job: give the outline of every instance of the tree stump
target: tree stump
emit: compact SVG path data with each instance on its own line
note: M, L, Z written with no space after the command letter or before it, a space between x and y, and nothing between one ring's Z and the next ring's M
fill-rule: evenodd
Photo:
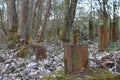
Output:
M59 28L57 28L57 36L60 41L63 41L62 37L63 29Z
M34 44L32 45L31 46L35 54L35 60L38 61L40 57L45 58L47 57L46 53L46 49L42 47L40 46L42 45Z
M67 43L69 44L65 44L64 47L64 59L65 69L65 73L71 75L80 74L86 72L87 72L88 64L88 48L87 44L73 44Z
M117 22L111 22L110 27L110 41L114 41L118 40L118 31L117 28L118 30L116 23Z
M49 30L45 33L47 33L46 37L48 42L52 41L53 34L52 30Z
M74 29L76 30L73 30L72 43L75 44L79 43L79 29Z
M22 47L21 45L18 51L16 51L16 56L19 57L23 57L21 58L25 57L25 56L27 53L27 46L23 45Z
M17 38L17 32L15 31L9 31L8 38L8 40L16 40Z
M94 32L93 22L91 21L89 21L89 38L92 39L93 39L93 30Z
M108 47L109 37L108 28L106 26L102 25L102 26L97 29L99 29L98 32L98 47L100 51L106 50Z

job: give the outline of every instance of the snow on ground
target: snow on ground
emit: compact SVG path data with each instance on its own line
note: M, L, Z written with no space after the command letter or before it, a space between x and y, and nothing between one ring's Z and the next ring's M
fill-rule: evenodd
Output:
M52 71L64 69L64 62L63 60L64 52L63 52L64 50L62 45L55 44L51 44L45 43L44 45L46 48L48 52L47 53L47 58L45 59L41 59L36 62L35 59L34 61L35 56L33 56L29 58L21 58L14 56L14 52L8 54L9 51L10 53L10 50L4 51L6 50L0 50L0 80L22 80L20 79L27 80L38 80L48 73L52 72ZM102 65L103 63L103 66L107 67L106 65L110 62L113 66L110 68L108 68L110 71L120 73L119 71L120 67L120 50L112 50L101 52L98 51L97 44L95 41L94 43L90 44L88 44L89 58L90 59L89 64L90 67L94 67L101 66L96 62L99 61ZM106 59L102 59L106 56L110 56L112 55L111 59L105 58ZM116 64L112 64L114 63L116 63ZM118 69L117 68L114 67L118 67ZM107 60L109 61L106 61ZM112 62L113 60L113 63Z

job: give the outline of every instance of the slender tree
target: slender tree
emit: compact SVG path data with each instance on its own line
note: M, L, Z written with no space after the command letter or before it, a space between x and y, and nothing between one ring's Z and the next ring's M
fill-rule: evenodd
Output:
M116 13L118 6L118 2L115 0L113 3L113 22L114 32L113 30L114 37L113 35L115 42L118 38L118 15Z
M35 35L39 28L41 24L42 20L43 13L43 9L44 5L43 7L44 1L45 0L37 0L34 7L33 12L34 12L33 15L34 19L33 17L33 23L32 27L34 31L33 30L34 35Z
M93 0L90 1L91 9L90 15L89 26L89 38L92 39L93 39L93 34L94 30L93 23L93 18L92 20L93 16Z
M63 32L61 38L62 41L65 42L70 42L70 32L72 28L75 15L76 10L77 0L64 0L65 2L65 10L64 17L65 15L64 20L64 26L63 24L64 27Z
M39 37L38 41L41 42L43 36L44 30L45 32L45 27L47 20L48 16L49 18L49 13L51 5L51 0L47 0L45 7L44 16L43 21L42 19L41 25L38 31L37 36Z

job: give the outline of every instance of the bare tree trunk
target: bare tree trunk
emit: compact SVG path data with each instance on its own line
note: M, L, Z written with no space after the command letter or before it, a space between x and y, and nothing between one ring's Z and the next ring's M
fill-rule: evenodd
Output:
M118 39L118 29L117 22L111 22L110 27L110 41L117 41Z
M39 37L38 42L41 42L43 36L44 30L45 32L45 27L47 20L48 16L49 18L49 13L51 4L51 0L47 0L47 2L45 6L47 6L45 8L44 17L42 21L41 25L38 31L37 36Z
M93 39L94 38L93 33L94 32L93 21L91 19L89 22L89 39Z
M39 28L39 25L40 27L42 20L41 22L42 18L43 10L43 5L44 3L43 2L45 1L41 0L37 0L34 7L33 12L34 12L33 15L34 19L33 17L33 22L32 29L34 30L33 33L35 35ZM33 36L34 38L36 37L34 36ZM36 12L36 13L35 14L35 12Z
M1 9L0 10L0 25L1 23L0 29L3 31L4 35L5 38L5 35L8 35L7 28L6 29L6 24L4 24L4 21L6 17L5 12L6 14L5 5L6 4L3 4ZM8 23L8 20L7 21Z
M65 0L65 10L66 12L65 13L64 26L63 32L61 37L61 41L62 40L65 42L70 42L70 33L73 23L75 15L76 10L77 0L73 0L69 1L70 0Z
M26 26L29 26L29 33L31 33L31 36L30 34L31 38L34 36L34 27L33 29L34 25L35 17L34 15L36 14L36 7L35 0L29 0L29 5L28 9L29 7L28 16L29 14L27 23L28 25Z
M29 34L30 34L29 31L29 26L27 25L28 17L28 10L29 0L21 0L21 6L19 7L21 7L19 19L19 25L18 34L18 38L26 40L24 41L27 42L28 42Z
M37 3L36 4L38 8L38 12L37 15L39 15L35 17L38 17L37 20L38 18L37 25L38 26L41 24L42 20L43 8L44 8L43 3L44 5L44 0L37 0Z
M114 29L113 33L114 41L118 40L118 31L119 33L118 29L119 31L118 26L118 15L115 13L117 10L118 5L117 7L117 1L114 1L113 4L113 25Z
M103 21L104 25L101 26L98 33L98 40L99 40L98 44L99 50L107 50L109 41L109 33L107 25L108 27L108 18L109 16L107 12L106 6L108 2L108 0L102 0L102 2L101 4L100 0L98 0L101 5L102 3L102 7L101 8L103 16Z
M107 3L107 1L103 0L103 21L106 27L107 25L108 15L106 9L106 7L105 7Z
M17 36L16 35L18 27L18 20L16 10L15 4L15 0L8 0L7 4L8 2L8 14L9 28L9 39L15 39Z
M97 29L99 29L98 32L98 47L100 51L102 51L107 50L108 46L109 39L109 35L108 28L104 25L103 25L99 28Z

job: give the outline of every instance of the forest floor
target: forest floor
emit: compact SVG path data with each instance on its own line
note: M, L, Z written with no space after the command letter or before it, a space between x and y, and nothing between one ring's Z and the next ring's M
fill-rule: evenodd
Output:
M58 43L51 43L45 42L41 44L46 48L47 52L47 58L38 60L39 61L35 61L35 55L28 56L24 58L17 57L15 56L16 52L15 48L13 49L9 49L8 46L8 42L0 42L0 80L38 80L48 73L49 73L56 70L60 70L64 69L64 58L63 60L64 52L64 46L62 44ZM109 45L109 49L106 51L101 52L101 51L98 50L98 43L94 41L88 41L84 43L88 43L89 62L89 69L94 68L102 68L106 69L115 74L120 74L120 43L118 42L110 43ZM30 52L29 54L31 54Z

